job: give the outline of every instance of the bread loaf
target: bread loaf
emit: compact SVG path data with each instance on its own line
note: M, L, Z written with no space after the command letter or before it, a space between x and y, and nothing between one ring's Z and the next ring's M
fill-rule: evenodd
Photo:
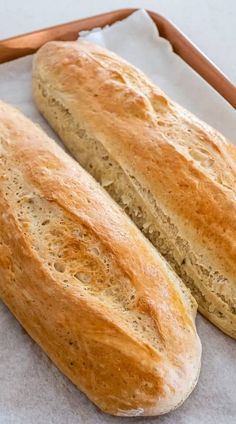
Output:
M86 41L70 42L51 42L42 47L36 55L33 70L33 87L34 97L40 110L81 165L91 173L123 208L158 250L162 253L191 290L199 305L199 310L212 322L230 336L236 338L236 153L236 149L221 135L168 98L139 71L114 54Z
M200 366L201 346L195 328L196 305L194 300L168 265L119 207L87 173L38 127L10 106L0 103L0 296L29 334L43 349L63 373L69 377L87 396L105 412L123 416L162 414L178 406L190 393L197 381Z

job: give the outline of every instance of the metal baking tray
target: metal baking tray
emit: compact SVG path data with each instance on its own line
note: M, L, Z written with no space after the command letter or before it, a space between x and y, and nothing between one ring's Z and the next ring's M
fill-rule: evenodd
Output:
M69 41L76 40L80 31L85 30L90 30L95 27L103 27L125 18L138 9L128 9L122 9L91 17L48 28L25 34L0 41L0 63L2 63L34 53L38 49L45 43L52 40L60 40ZM174 51L236 109L236 87L186 36L169 21L165 18L157 13L151 11L147 11L157 26L160 35L171 43Z

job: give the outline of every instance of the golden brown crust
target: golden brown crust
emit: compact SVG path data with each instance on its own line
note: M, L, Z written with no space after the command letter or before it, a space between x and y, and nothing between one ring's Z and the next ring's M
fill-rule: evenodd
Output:
M34 340L38 343L61 370L104 411L117 415L152 415L164 413L174 408L184 400L196 384L200 363L201 349L194 323L194 312L190 308L186 295L181 293L178 279L130 221L99 185L38 128L12 107L0 103L0 274L0 296ZM100 258L94 257L100 251ZM107 270L108 262L112 272ZM108 282L108 274L112 276Z
M48 93L68 110L75 122L83 122L88 133L98 139L111 157L115 159L124 172L130 176L134 176L142 188L152 196L177 229L179 236L190 244L194 254L195 269L191 259L181 258L185 261L186 273L197 283L197 268L201 267L209 274L211 282L199 281L197 289L202 291L198 298L201 311L213 322L232 337L236 337L236 285L235 281L236 247L236 217L235 186L236 180L235 147L229 144L225 138L166 97L162 92L147 80L143 74L112 53L85 41L68 43L54 42L46 44L36 55L33 77L35 98L46 117L49 113L36 91ZM61 135L66 144L69 137L65 122L64 133L62 124ZM50 121L57 130L56 122L50 117Z

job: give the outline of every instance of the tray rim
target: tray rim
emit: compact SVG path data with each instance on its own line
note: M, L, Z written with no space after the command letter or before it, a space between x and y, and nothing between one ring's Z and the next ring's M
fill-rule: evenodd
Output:
M89 30L98 26L105 26L123 19L139 9L137 8L124 8L112 11L45 28L0 40L0 64L34 53L41 45L50 40L73 40L77 33L83 28ZM154 11L146 10L156 25L161 36L169 41L172 46L173 50L177 54L224 98L228 103L236 109L236 87L218 67L178 28L168 19Z

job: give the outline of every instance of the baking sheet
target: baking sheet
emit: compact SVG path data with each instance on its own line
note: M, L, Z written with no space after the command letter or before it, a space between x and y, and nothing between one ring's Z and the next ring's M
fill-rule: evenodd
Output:
M197 326L203 347L202 368L198 385L183 406L173 412L159 418L115 418L102 413L70 382L56 368L37 345L33 342L4 305L0 301L0 424L56 424L119 424L123 423L158 424L236 424L236 342L223 334L201 316L197 316ZM220 130L236 144L236 114L234 109L223 99L172 51L170 44L159 36L155 25L144 11L139 11L122 21L102 30L97 29L91 33L83 33L84 36L116 52L140 68L170 96L204 120ZM32 57L28 56L0 66L0 98L16 106L32 119L40 124L48 134L59 140L37 111L32 101L31 92L31 71Z

